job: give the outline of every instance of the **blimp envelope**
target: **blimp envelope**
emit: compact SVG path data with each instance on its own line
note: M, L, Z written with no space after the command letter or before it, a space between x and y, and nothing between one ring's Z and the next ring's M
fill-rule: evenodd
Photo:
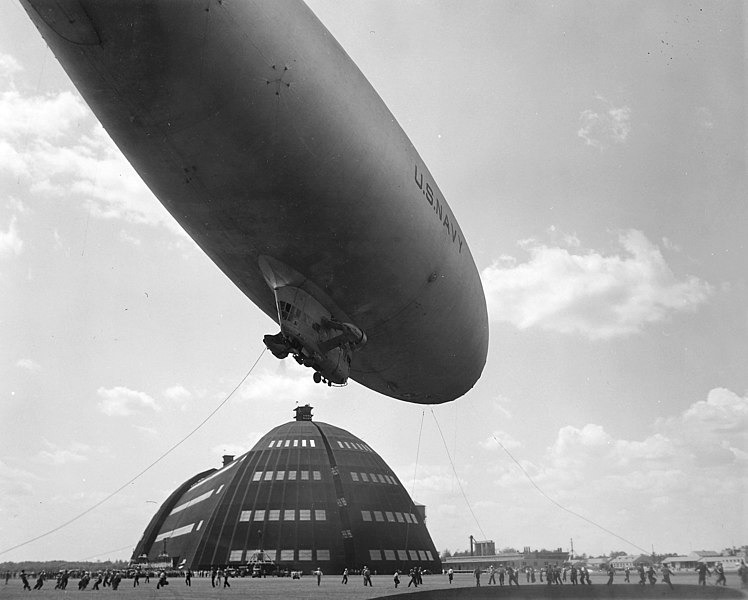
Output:
M22 0L25 9L100 122L151 190L184 229L241 291L275 322L264 341L277 358L289 356L313 370L315 380L338 386L352 379L387 396L418 403L440 403L456 399L474 386L485 365L488 341L486 302L478 273L463 232L434 179L401 127L355 64L307 6L297 1L210 0L187 2L160 0Z

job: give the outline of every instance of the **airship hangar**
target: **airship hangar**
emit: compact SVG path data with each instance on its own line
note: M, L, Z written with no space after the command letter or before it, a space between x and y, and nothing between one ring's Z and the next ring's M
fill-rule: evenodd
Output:
M313 421L311 406L295 408L295 420L282 424L265 434L250 451L237 458L226 456L222 467L199 473L179 486L161 506L147 527L133 554L133 562L205 570L215 567L238 567L253 563L280 570L307 571L319 567L325 572L342 572L343 568L360 569L367 565L372 572L388 572L414 566L434 572L441 572L441 561L425 524L425 507L415 504L396 474L369 445L349 432L329 424Z

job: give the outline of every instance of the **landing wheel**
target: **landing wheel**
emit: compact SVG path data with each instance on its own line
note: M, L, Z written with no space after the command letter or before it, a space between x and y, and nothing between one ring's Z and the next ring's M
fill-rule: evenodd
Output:
M322 377L320 373L319 372L315 372L313 375L313 379L315 383L319 383L322 381Z

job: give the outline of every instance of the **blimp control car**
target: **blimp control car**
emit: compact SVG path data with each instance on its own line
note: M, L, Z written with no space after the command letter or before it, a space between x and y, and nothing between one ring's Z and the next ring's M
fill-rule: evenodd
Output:
M20 0L23 6L99 121L161 203L234 284L281 328L270 332L263 341L277 358L291 356L314 371L315 380L341 386L350 378L377 392L406 401L430 404L451 401L472 389L484 368L488 342L486 302L477 269L457 219L415 148L366 78L310 9L301 0Z

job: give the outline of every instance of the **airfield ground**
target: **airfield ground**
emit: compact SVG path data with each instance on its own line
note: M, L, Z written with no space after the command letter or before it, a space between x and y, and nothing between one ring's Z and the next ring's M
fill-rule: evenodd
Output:
M482 588L476 588L473 576L466 574L456 574L454 583L450 586L445 575L432 575L424 578L424 585L416 589L407 587L408 579L403 575L399 589L395 589L390 575L373 576L374 587L363 587L360 576L351 576L348 585L341 585L339 575L325 575L319 587L312 576L305 576L301 579L273 578L262 579L240 578L230 580L231 588L212 588L209 579L194 578L192 587L188 587L178 578L171 578L169 586L160 590L155 589L156 580L133 589L131 580L124 579L117 592L108 588L97 591L87 590L79 593L76 580L71 580L65 593L54 589L54 581L47 581L41 591L23 592L20 580L12 580L6 585L0 581L0 600L96 600L105 600L114 596L119 600L293 600L361 599L365 600L413 594L412 600L487 599L507 598L512 600L605 598L647 600L713 599L748 598L748 591L741 591L737 575L731 572L727 577L727 587L717 587L711 582L705 587L696 586L696 574L678 575L673 578L675 590L660 582L653 586L640 586L635 583L624 583L622 575L618 576L613 586L606 586L607 577L594 575L591 586L549 586L542 584L527 584L520 580L520 588L488 586L486 574L482 578Z

